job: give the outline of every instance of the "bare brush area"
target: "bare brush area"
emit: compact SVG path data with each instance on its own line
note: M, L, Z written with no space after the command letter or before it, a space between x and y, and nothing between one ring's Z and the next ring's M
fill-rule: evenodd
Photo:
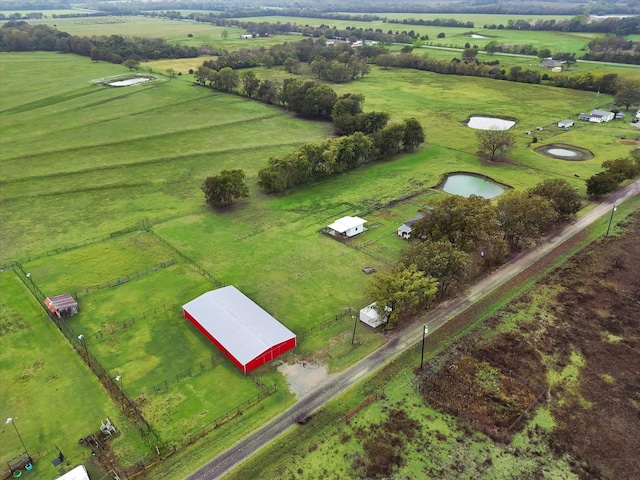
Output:
M462 349L468 359L486 359L548 392L547 398L555 426L547 441L556 455L570 454L573 471L582 479L637 479L640 464L640 329L640 212L626 226L627 230L616 237L607 237L588 248L551 273L524 296L508 306L487 322L478 336L464 341L449 352L450 356ZM482 373L477 361L469 361L469 375L447 376L447 387L469 393L474 399L457 405L443 398L437 404L446 411L454 411L481 429L498 432L505 426L505 417L500 412L500 398L509 398L509 389L502 391L503 379L494 368L494 380L488 389L486 372ZM433 375L423 377L423 391L434 391ZM458 369L461 362L443 362L444 368ZM488 415L480 400L493 406L495 413ZM525 400L511 414L521 411Z

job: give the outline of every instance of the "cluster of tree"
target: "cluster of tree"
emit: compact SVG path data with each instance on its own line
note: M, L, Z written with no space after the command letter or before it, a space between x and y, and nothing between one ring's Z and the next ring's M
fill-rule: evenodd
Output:
M211 176L206 179L201 188L205 195L206 203L213 207L229 205L236 199L249 197L249 192L248 187L244 181L245 177L244 171L240 169L234 170L223 170L217 175Z
M305 144L292 153L280 158L274 157L269 158L267 165L258 172L260 186L268 192L282 192L297 186L308 183L314 180L333 175L373 162L387 159L403 151L410 151L424 141L424 133L418 121L412 118L400 123L391 124L369 135L359 132L333 139Z
M438 18L431 20L408 18L406 19L387 19L386 22L392 24L397 23L405 25L435 26L449 27L468 28L474 28L474 23L470 21L465 22L452 19L446 19Z
M540 238L558 223L573 219L581 207L581 202L578 192L566 181L559 178L545 181L526 191L512 191L502 195L495 206L490 200L473 195L468 198L457 196L450 196L439 202L426 205L422 210L423 218L413 225L412 239L390 274L376 274L367 288L368 297L377 303L380 314L385 315L384 307L392 307L388 325L391 329L396 323L419 310L428 307L434 299L442 299L466 287L471 279L481 270L503 262L510 250L517 250Z
M37 50L70 53L90 57L94 60L105 60L115 63L122 63L129 57L139 61L166 58L180 58L195 57L202 53L202 49L180 45L169 44L164 39L142 38L130 38L117 35L86 37L72 36L67 33L45 25L32 25L23 21L9 21L0 28L0 50L5 51L33 51Z
M363 76L369 72L366 54L372 55L381 50L368 48L363 52L358 51L346 43L342 43L327 45L323 40L305 39L298 42L287 43L273 46L268 49L243 49L219 56L215 59L205 61L202 66L218 71L229 66L234 69L247 68L263 65L269 68L275 65L283 65L289 73L300 74L302 64L310 64L308 69L320 79L334 83L344 83Z
M586 14L563 20L549 19L526 20L522 19L516 20L509 20L504 28L512 30L550 31L610 33L621 36L637 34L640 26L640 16L620 17L611 17L596 19ZM485 26L485 28L491 28L491 26Z
M640 65L640 42L634 42L621 36L611 35L607 35L604 37L595 39L588 43L589 51L584 54L581 58L586 60L621 63ZM640 20L640 16L637 18Z
M602 166L605 170L594 175L586 180L587 192L588 195L599 196L607 194L617 189L620 184L625 180L634 178L640 174L640 153L636 150L628 157L612 160L608 160L602 163Z
M5 15L5 14L0 12L0 20L4 21L5 20L22 20L37 19L41 19L45 17L44 13L38 12L29 12L24 14L17 12L10 14Z
M316 18L365 22L370 22L382 20L380 16L367 14L357 15L344 13L328 12L316 9L284 8L272 9L274 8L253 8L249 7L243 8L236 5L224 8L209 5L209 8L217 11L205 13L191 14L184 16L178 11L164 11L148 13L149 16L155 16L176 19L196 19L197 16L204 15L208 18L234 19L248 17L259 17L282 16L293 17ZM153 10L158 10L157 6L152 6Z

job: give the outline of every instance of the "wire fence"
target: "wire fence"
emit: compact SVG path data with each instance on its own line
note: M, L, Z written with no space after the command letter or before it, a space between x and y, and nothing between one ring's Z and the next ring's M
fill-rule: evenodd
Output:
M159 241L169 248L178 255L195 268L202 275L213 283L216 287L220 288L225 286L225 284L216 278L194 260L185 254L171 243L163 237L158 234L149 227L145 229Z
M131 273L123 275L119 277L100 284L84 288L73 293L72 296L77 299L78 298L103 289L115 287L134 279L146 276L159 270L167 268L176 264L174 258L150 267Z
M214 357L212 356L209 361L203 361L199 362L195 365L175 374L156 384L142 391L140 394L144 400L145 395L156 394L168 390L170 386L177 384L186 379L191 378L201 373L208 368L214 365Z
M173 309L176 305L176 301L171 301L154 307L121 321L115 322L109 322L106 327L92 334L84 335L84 340L89 344L100 342L120 331L130 328L138 322L163 312ZM87 341L91 338L91 342Z
M348 317L353 320L354 316L359 314L359 310L354 309L351 307L346 307L343 311L336 314L328 319L324 322L309 329L297 335L298 339L302 339L310 334L327 328L333 325L337 322L343 319Z

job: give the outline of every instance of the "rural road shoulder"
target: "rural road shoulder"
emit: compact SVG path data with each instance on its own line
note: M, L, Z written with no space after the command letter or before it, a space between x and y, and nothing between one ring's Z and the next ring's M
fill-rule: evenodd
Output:
M358 381L379 369L406 350L420 341L422 337L422 328L407 329L390 336L388 342L377 350L342 372L331 375L314 389L301 398L290 408L263 426L251 433L189 476L188 480L212 480L220 477L283 433L300 419L305 417L338 395ZM611 212L614 205L619 204L640 193L640 179L617 192L575 222L549 237L537 248L506 264L472 287L466 295L446 303L431 311L427 325L431 333L484 297L522 272L569 239L600 218Z

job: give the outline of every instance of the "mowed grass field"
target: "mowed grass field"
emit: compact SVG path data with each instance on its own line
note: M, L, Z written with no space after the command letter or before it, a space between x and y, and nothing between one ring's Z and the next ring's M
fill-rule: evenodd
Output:
M629 124L585 125L558 136L557 120L611 100L607 96L544 87L376 68L363 81L333 87L339 92L364 93L366 110L388 110L395 121L415 115L424 125L428 142L417 151L380 164L370 166L278 196L262 194L257 185L257 173L270 156L281 156L304 142L331 137L331 124L298 119L283 110L191 85L189 74L170 80L163 77L135 87L107 88L92 83L96 79L128 72L125 68L68 55L32 53L0 55L3 94L0 99L0 218L3 223L0 258L4 262L147 222L154 231L200 264L219 280L236 286L300 336L299 346L285 359L323 360L335 371L365 356L384 340L364 327L358 328L356 345L351 346L352 318L330 321L346 307L362 307L367 301L364 290L369 278L360 270L367 265L384 271L405 243L392 235L399 224L413 216L426 198L443 194L433 188L447 172L460 171L480 173L515 188L527 188L546 178L566 178L584 194L583 179L598 171L603 160L627 155L631 147L619 140L638 133ZM213 366L145 402L144 411L167 443L172 443L257 392L254 384L245 378L181 317L179 308L153 316L115 334L94 335L121 321L171 299L179 306L214 286L187 264L179 263L136 280L80 297L81 314L69 320L75 330L91 339L88 345L112 375L122 375L124 391L132 397L213 356ZM24 264L47 295L91 286L173 258L175 253L141 231ZM483 165L475 155L475 132L461 123L474 113L517 118L518 143L510 163ZM227 446L293 401L283 377L271 364L256 372L265 385L278 384L279 391L222 433L214 432L215 443L201 459ZM202 211L204 200L200 187L205 177L226 168L244 168L252 197L220 211ZM583 162L563 162L538 155L525 145L531 140L524 132L542 125L541 141L572 144L592 150L595 159ZM353 242L365 246L358 250L323 236L317 231L342 215L362 215L370 221L370 230ZM48 322L29 296L18 297L19 283L1 299L28 322ZM20 400L45 411L49 399L27 390L2 403L12 408ZM76 429L40 434L32 427L38 445L76 434ZM78 359L54 327L56 357ZM216 404L206 393L227 384L234 391ZM136 444L117 449L124 462L140 456ZM7 370L12 376L23 368L9 356ZM44 337L33 335L31 349L37 350ZM25 82L24 78L40 78L46 71L46 81ZM3 346L21 339L4 335ZM387 205L405 196L410 198L396 207Z

